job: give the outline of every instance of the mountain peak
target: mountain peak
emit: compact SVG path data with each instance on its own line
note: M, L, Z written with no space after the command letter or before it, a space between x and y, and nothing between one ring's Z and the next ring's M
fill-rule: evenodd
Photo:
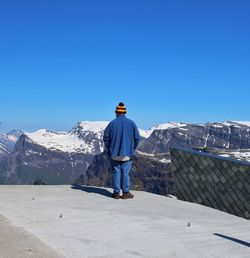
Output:
M229 121L235 123L242 125L249 126L250 128L250 121Z
M174 128L183 127L187 126L187 123L177 122L170 121L170 122L165 123L154 126L149 129L149 131L153 132L155 130L165 130L170 128Z
M96 133L103 131L105 129L109 122L107 121L81 121L83 122L78 122L77 126L75 127L80 127L82 131L87 131L91 132Z

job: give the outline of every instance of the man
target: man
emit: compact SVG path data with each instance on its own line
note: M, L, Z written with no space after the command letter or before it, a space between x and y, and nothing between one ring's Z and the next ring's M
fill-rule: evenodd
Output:
M123 193L121 197L123 199L129 199L134 197L130 192L130 179L129 175L132 165L132 159L135 150L138 145L140 138L139 132L136 124L125 116L126 112L126 108L122 102L120 102L115 111L116 115L116 119L112 120L108 125L105 130L103 139L109 155L111 156L112 173L113 187L114 191L112 197L116 199L120 199L120 189L122 189ZM122 180L122 188L121 186L121 178Z

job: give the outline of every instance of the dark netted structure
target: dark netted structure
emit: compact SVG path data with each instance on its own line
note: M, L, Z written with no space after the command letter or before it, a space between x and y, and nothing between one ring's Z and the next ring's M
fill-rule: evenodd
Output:
M235 160L228 158L221 157L217 155L194 150L188 150L177 148L171 148L171 169L173 174L175 193L178 199L197 203L214 208L248 219L250 219L250 163Z

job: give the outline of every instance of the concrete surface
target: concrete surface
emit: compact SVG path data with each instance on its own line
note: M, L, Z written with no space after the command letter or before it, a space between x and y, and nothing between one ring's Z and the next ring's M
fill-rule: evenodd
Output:
M40 240L36 237L22 228L12 225L11 222L2 216L0 216L0 257L3 258L49 258L47 257L54 258L58 258L63 257L57 253L50 247L45 244Z
M110 197L110 189L87 187L72 189L70 185L63 186L0 186L0 213L11 221L13 225L23 228L62 255L69 258L100 257L104 258L139 257L147 258L188 257L196 258L207 257L250 257L250 221L210 208L199 205L181 201L171 198L143 192L133 192L136 199L128 200L115 200ZM14 237L11 241L16 244ZM0 256L2 251L0 248Z

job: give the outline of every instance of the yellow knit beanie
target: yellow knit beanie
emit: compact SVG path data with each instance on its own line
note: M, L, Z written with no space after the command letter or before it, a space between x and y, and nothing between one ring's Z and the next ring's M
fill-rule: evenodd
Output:
M124 103L120 102L118 106L117 106L115 111L117 115L118 114L126 114L126 106L125 108Z

